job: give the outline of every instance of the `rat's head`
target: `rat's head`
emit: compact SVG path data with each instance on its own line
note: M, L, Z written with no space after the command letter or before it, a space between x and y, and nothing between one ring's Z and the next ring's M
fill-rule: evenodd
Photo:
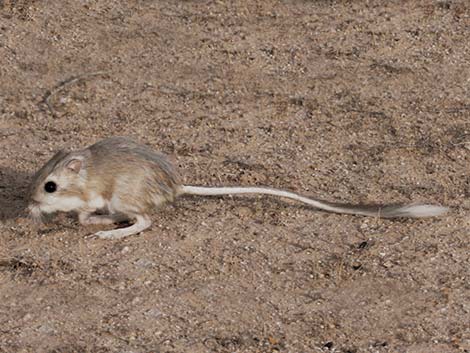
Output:
M75 210L83 205L83 192L87 175L85 165L85 157L83 153L59 151L35 174L29 188L28 195L28 210L32 218L36 220L41 220L42 214L53 213L53 212L62 211L66 212Z

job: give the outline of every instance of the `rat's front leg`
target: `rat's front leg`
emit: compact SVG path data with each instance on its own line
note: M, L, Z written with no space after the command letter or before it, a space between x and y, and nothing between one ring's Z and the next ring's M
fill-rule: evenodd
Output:
M128 217L121 214L97 215L91 213L83 212L79 214L79 220L80 224L85 225L110 225L116 223L124 222L129 220Z

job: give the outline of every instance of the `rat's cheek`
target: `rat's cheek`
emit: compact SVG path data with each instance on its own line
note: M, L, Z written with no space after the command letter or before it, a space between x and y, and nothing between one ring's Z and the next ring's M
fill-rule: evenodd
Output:
M70 196L66 197L62 196L50 200L50 201L47 205L42 207L42 211L46 213L50 213L58 211L66 212L73 211L77 211L87 205L81 198L74 196Z

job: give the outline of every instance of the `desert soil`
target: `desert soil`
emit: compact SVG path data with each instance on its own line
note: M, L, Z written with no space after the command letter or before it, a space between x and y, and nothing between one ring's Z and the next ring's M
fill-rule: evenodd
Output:
M222 1L2 0L0 10L0 352L375 352L470 353L469 216L470 212L470 4L467 0L361 1ZM152 229L122 240L109 241L85 237L100 228L82 227L70 215L58 215L39 227L24 217L25 193L32 174L58 150L80 148L112 135L128 135L173 156L187 185L268 185L326 199L354 203L399 203L422 202L451 206L451 212L443 217L418 220L390 220L326 213L287 201L264 197L185 198L154 212Z

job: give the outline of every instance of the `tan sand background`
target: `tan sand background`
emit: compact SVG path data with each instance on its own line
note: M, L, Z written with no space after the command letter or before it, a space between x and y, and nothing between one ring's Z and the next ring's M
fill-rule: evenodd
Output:
M469 219L470 169L470 2L462 0L365 1L156 1L66 0L62 1L2 0L0 10L0 352L344 352L384 352L461 353L470 351ZM31 174L59 148L79 148L111 135L128 135L174 156L186 183L201 185L269 185L327 199L348 202L429 202L453 207L448 217L422 220L385 220L324 213L281 200L260 197L186 198L155 212L151 230L118 242L84 238L97 229L79 226L73 218L60 215L38 229L18 215Z

